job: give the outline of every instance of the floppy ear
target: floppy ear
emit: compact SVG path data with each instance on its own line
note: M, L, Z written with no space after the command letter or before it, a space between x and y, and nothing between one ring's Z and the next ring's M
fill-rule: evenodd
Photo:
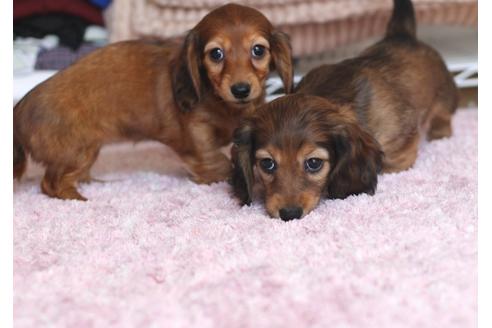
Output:
M271 38L270 43L270 49L273 60L273 67L278 73L284 85L285 91L286 94L291 93L293 88L293 73L292 54L290 40L288 35L282 32L274 31Z
M252 194L254 182L253 165L254 158L253 153L253 132L251 126L247 125L243 125L234 131L232 151L231 155L233 167L231 182L233 189L234 195L239 198L242 205L250 205L252 201Z
M377 175L381 170L383 153L378 142L368 133L355 124L349 123L334 127L330 136L329 145L332 169L330 172L326 188L328 198L345 198L353 194L367 193L373 196L377 186Z
M172 87L174 99L179 108L183 111L189 111L199 102L201 91L201 76L200 72L201 58L198 47L198 38L195 31L190 31L186 37L180 53L176 59L177 61L172 68Z

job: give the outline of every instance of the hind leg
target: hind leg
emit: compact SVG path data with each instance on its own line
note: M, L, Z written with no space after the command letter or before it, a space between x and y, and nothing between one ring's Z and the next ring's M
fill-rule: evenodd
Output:
M98 182L102 182L101 180L95 179L91 177L90 170L97 157L99 153L99 149L92 154L93 158L90 160L91 164L86 166L86 167L85 171L81 173L80 177L78 180L78 182L83 183L89 183L94 181Z
M63 199L88 200L78 192L76 188L78 174L80 171L79 169L75 169L61 168L51 166L47 168L45 175L41 183L41 188L44 193L51 197Z
M70 165L64 166L48 165L45 175L41 183L41 188L43 192L49 196L62 199L87 200L87 199L79 193L76 187L79 181L80 181L87 177L88 173L98 154L98 149L83 154L79 161Z
M394 173L406 170L412 167L416 160L418 152L418 148L420 140L419 134L417 132L412 135L408 137L403 145L398 145L393 148L395 149L388 149L385 153L383 164L383 173Z
M448 137L452 135L451 119L453 114L456 110L457 104L457 95L455 89L454 96L450 95L448 91L445 96L440 96L436 102L433 105L430 111L430 118L429 129L427 132L427 140L431 141L432 140Z
M447 117L438 117L436 116L432 119L431 124L429 130L427 134L427 140L431 141L434 140L449 137L452 135L451 120L451 116Z

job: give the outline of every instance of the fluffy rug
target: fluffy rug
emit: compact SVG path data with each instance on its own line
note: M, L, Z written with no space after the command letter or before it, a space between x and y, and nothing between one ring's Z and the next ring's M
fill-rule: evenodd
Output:
M230 188L225 182L207 186L193 184L185 176L175 156L167 148L155 143L113 145L104 149L93 170L94 176L107 182L82 185L80 191L91 200L84 202L50 199L41 194L39 188L41 170L31 164L27 177L14 187L14 322L16 327L390 327L475 327L477 319L477 110L459 110L453 121L455 133L452 138L423 144L414 168L403 173L381 175L376 196L354 196L344 200L325 200L303 220L285 222L269 219L260 203L241 209L230 195Z

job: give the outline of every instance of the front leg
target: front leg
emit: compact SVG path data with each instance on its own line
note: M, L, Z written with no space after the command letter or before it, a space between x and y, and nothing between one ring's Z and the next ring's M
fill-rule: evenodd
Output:
M230 161L224 154L220 152L220 148L213 151L211 150L190 155L182 156L182 158L185 163L187 169L190 174L193 181L200 184L208 184L216 182L223 181L228 179L232 170L232 166Z
M225 154L221 152L221 146L223 146L224 142L232 137L226 139L224 136L218 136L224 131L216 131L214 127L202 121L197 124L193 124L189 131L189 137L186 147L181 149L178 154L185 164L186 168L190 174L193 181L200 184L207 184L227 180L232 172L232 166L231 162Z

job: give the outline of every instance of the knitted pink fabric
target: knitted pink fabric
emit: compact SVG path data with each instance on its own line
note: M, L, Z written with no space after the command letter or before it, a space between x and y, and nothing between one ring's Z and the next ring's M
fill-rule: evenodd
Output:
M287 223L269 218L259 202L250 207L239 208L227 184L196 185L184 177L176 157L164 146L152 143L114 145L104 149L93 171L96 177L110 182L81 185L81 192L91 200L87 202L55 200L42 195L39 190L40 170L31 164L27 177L14 187L14 321L16 327L385 327L475 327L477 315L477 110L460 110L454 117L454 137L423 144L414 168L403 173L381 175L375 196L359 195L343 200L324 200L307 218Z
M294 56L316 55L341 46L384 35L393 4L392 0L238 0L237 3L253 7L261 11L276 27L290 35ZM188 1L176 0L120 0L113 1L111 12L106 22L110 32L110 38L112 42L143 37L173 38L182 36L193 27L212 9L228 2L223 0L192 0ZM449 25L476 26L478 18L478 0L413 0L419 27L427 24L436 25Z

